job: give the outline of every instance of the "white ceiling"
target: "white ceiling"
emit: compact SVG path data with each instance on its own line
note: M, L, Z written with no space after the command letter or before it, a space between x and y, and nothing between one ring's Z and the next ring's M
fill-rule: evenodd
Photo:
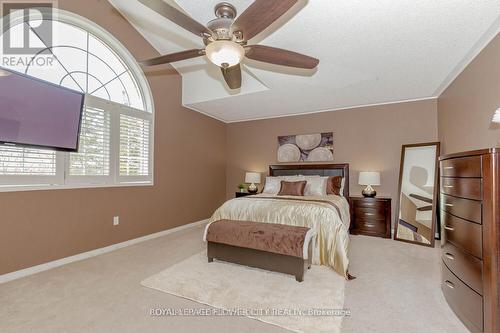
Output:
M321 63L316 71L294 70L279 66L272 66L248 60L244 61L243 84L239 91L231 91L226 88L219 69L203 57L172 64L183 77L183 102L185 106L226 122L232 122L403 101L437 97L474 57L500 30L500 0L302 0L275 24L249 42L288 49L319 58ZM165 54L192 48L202 48L203 44L200 38L174 24L140 4L137 0L109 0L161 54ZM220 0L177 0L177 6L204 25L214 17L213 8ZM241 14L254 0L229 0ZM172 5L174 0L166 0Z

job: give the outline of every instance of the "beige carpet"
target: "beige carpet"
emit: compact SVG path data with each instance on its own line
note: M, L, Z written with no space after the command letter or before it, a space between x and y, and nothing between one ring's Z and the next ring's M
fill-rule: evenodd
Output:
M321 310L342 310L344 306L344 295L346 280L327 267L313 266L305 275L304 282L298 283L293 276L265 271L228 263L215 261L209 264L206 257L206 252L201 252L143 281L141 285L188 299L220 309L239 311L239 315L243 315L297 332L330 332L335 333L341 331L342 317L332 311L317 313L313 315L298 314L273 316L269 315L262 316L256 315L255 310L300 311L312 309Z
M207 246L202 240L204 226L198 226L116 251L64 266L0 285L0 333L24 333L28 332L45 333L63 332L80 333L163 333L167 332L184 333L290 333L286 329L244 317L153 317L149 315L151 307L212 309L193 301L141 286L141 281L204 250ZM345 307L351 309L351 316L344 318L341 333L469 333L448 306L440 289L440 278L441 256L439 248L433 249L376 237L352 236L350 244L350 270L358 278L345 284ZM311 277L306 273L305 284Z

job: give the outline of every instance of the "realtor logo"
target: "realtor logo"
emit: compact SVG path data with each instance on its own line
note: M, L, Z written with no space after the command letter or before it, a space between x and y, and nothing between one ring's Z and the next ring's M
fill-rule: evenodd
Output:
M3 47L3 55L51 54L47 47L52 45L52 30L53 2L42 2L6 1L2 1L3 31L2 29Z

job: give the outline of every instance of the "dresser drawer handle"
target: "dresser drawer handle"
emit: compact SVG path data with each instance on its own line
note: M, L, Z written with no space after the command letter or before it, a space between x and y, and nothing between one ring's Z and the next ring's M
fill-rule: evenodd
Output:
M442 187L447 188L452 188L455 186L451 185L445 185Z
M451 281L447 280L446 279L445 283L450 289L454 289L455 287L455 286Z
M455 205L447 203L444 205L448 207L452 207Z
M446 225L445 224L444 229L449 231L453 231L456 230L452 227Z
M448 167L444 167L444 169L453 169L456 167L450 166L446 166Z
M373 216L376 214L372 213L365 213L366 216Z
M455 259L454 255L450 253L445 253L445 255L448 259L453 260Z

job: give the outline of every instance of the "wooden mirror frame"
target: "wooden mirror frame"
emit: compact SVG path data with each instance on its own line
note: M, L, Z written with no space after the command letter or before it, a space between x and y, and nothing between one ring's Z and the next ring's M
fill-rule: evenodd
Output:
M399 174L398 195L396 203L395 220L395 230L393 239L398 241L431 247L435 247L435 238L437 222L437 211L438 195L440 191L439 186L439 166L440 146L440 142L427 142L429 143L407 144L402 146L400 168ZM436 147L434 183L434 188L432 206L432 212L431 235L430 244L423 243L416 241L409 240L398 238L398 234L401 198L402 183L403 169L404 167L406 148L428 147L426 146L434 146Z

